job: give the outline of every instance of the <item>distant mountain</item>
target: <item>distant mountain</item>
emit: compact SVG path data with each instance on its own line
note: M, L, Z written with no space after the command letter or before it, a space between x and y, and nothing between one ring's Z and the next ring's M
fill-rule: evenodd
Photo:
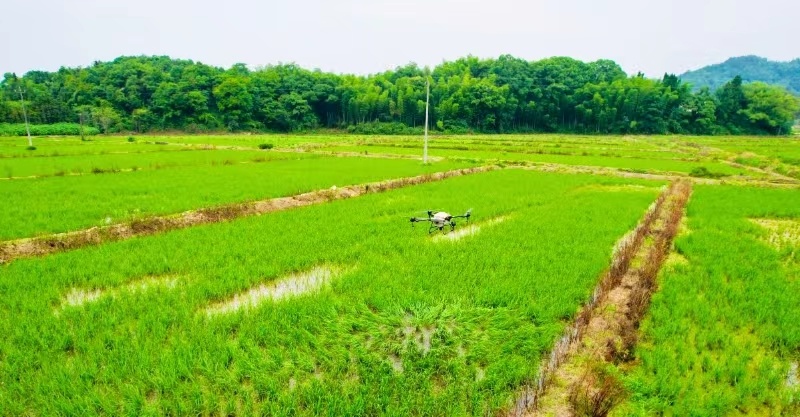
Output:
M684 81L693 85L695 89L707 86L713 91L732 79L737 75L741 76L744 82L752 82L759 81L783 86L795 94L800 95L800 58L789 62L778 62L755 56L745 56L727 59L724 63L712 65L694 71L690 71L680 76Z

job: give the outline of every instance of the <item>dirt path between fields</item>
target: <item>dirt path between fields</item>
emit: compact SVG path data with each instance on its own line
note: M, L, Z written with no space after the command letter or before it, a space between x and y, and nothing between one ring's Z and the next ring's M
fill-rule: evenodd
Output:
M524 389L513 407L507 414L511 416L553 416L604 415L621 400L625 387L607 371L607 365L624 362L632 359L632 350L637 341L638 326L649 305L651 295L656 288L658 273L669 252L684 213L685 207L691 193L691 182L680 180L672 183L650 207L637 227L622 239L615 249L609 269L602 277L590 300L577 314L574 322L569 326L544 362L534 383Z
M728 177L719 179L692 177L682 173L667 172L661 173L644 173L627 171L623 169L594 166L568 165L548 163L520 163L516 161L499 161L500 164L509 163L508 167L529 170L569 174L585 174L653 180L672 181L687 181L693 184L751 186L775 188L800 188L800 183L773 182L743 177Z
M769 170L747 165L741 164L733 161L727 160L720 160L720 162L730 166L736 168L747 170L752 172L761 174L772 178L774 182L779 183L796 184L800 183L800 180L778 173L772 170Z
M0 264L24 257L38 256L75 249L85 246L120 240L204 224L220 222L246 216L257 215L336 200L350 198L370 193L378 193L393 189L442 180L447 178L494 170L495 166L484 166L455 170L349 186L319 190L291 196L251 202L231 204L217 207L194 210L174 215L152 217L125 223L39 237L0 242Z
M423 157L418 155L402 154L370 153L365 153L349 151L325 151L324 148L318 149L304 150L303 153L308 153L325 156L344 157L363 157L367 158L390 159L423 160ZM429 156L427 160L435 162L444 160L446 157L436 156ZM301 153L301 151L294 151L294 153ZM286 151L277 151L280 152L288 152Z

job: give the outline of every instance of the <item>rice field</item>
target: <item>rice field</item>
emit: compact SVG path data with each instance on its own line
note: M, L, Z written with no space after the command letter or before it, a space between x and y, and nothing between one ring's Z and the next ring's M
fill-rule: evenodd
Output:
M362 158L302 158L295 160L277 160L261 163L184 166L166 170L148 170L121 172L105 175L93 175L38 178L4 181L0 185L5 197L0 201L0 210L5 214L0 220L0 239L21 238L130 221L153 215L176 213L191 209L298 194L308 191L445 170L472 165L467 163L445 161L424 167L416 161L404 160L382 160Z
M628 381L632 392L631 405L618 415L642 414L707 415L798 415L800 395L797 383L797 361L800 357L800 256L800 193L794 190L697 186L682 237L677 240L673 260L664 268L660 292L654 296L651 314L641 327L644 337L639 348L640 365L633 369Z
M431 137L428 166L421 163L421 138L395 136L303 135L173 136L35 138L36 151L26 150L26 140L0 137L0 243L26 244L24 239L115 225L133 225L154 217L279 198L294 199L307 192L333 193L345 186L378 188L343 200L333 198L282 207L264 214L232 215L189 227L53 249L40 256L22 256L0 267L0 415L393 415L541 415L524 394L543 383L542 374L556 346L605 291L600 286L620 268L654 268L655 284L641 324L636 323L630 350L599 363L618 394L590 391L595 409L578 402L576 394L547 400L574 415L796 415L799 410L800 301L800 181L794 175L798 139L520 135ZM695 183L677 238L662 264L651 264L631 251L651 245L662 224L650 214L675 180ZM409 219L430 210L461 214L470 208L473 217L458 220L456 230L428 233L427 222L412 228ZM487 168L450 178L436 173L471 167ZM426 183L401 181L427 175Z

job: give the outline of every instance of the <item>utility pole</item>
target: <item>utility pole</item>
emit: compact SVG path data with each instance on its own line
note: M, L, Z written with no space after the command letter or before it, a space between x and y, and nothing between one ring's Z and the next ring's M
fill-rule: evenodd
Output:
M83 111L81 110L80 109L79 113L80 131L81 141L85 141L84 129L83 122Z
M20 96L21 100L23 115L25 123L28 141L29 147L33 146L29 127L24 100L24 98L22 90L18 87L17 88L18 92Z
M429 113L429 100L430 90L429 77L426 73L426 103L425 116L424 139L423 164L427 164L428 154L428 135Z

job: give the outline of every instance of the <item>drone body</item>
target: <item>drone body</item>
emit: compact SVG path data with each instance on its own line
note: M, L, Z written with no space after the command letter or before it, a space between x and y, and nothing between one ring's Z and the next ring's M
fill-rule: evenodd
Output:
M435 230L444 231L445 226L450 226L450 231L454 230L456 226L456 222L455 219L464 218L468 221L471 216L471 208L463 215L455 216L443 211L435 212L432 210L427 211L427 218L412 217L410 220L412 226L417 222L421 222L426 221L430 222L429 233L431 233Z

